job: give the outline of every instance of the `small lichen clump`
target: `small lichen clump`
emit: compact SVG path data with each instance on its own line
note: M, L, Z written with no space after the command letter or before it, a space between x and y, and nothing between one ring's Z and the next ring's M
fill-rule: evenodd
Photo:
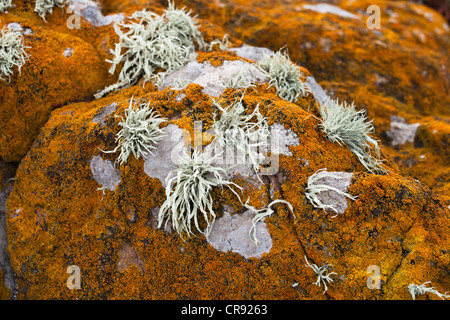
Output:
M314 284L320 287L320 284L323 283L325 289L323 292L323 294L328 290L326 283L329 282L333 282L333 279L330 278L331 275L337 275L337 273L333 272L326 274L325 275L326 270L332 265L326 264L322 265L324 266L319 267L315 264L310 264L307 259L305 255L304 257L306 262L306 266L311 268L316 273L318 277L316 282Z
M29 47L24 46L24 39L22 34L18 31L12 30L5 26L1 29L0 40L0 80L4 80L9 82L14 69L16 66L20 75L21 68L28 60L30 56L26 53L25 49Z
M195 50L195 43L200 50L210 49L215 42L209 44L205 42L198 28L198 24L185 9L176 9L173 3L169 1L169 6L161 16L144 10L135 12L128 18L128 22L119 22L114 25L115 31L119 37L119 41L116 45L115 50L110 50L114 56L112 61L106 60L113 64L109 71L113 75L117 66L123 64L119 77L116 83L102 90L95 95L97 99L113 91L129 87L135 84L142 78L147 82L152 82L159 85L163 82L165 75L181 68L189 61L190 56ZM226 45L218 41L220 46Z
M12 0L0 0L0 12L7 12L7 10L13 7Z
M44 19L46 22L45 17L48 13L52 14L54 6L62 7L67 4L67 0L36 0L35 5L35 9L34 11L38 13L40 17Z
M290 102L296 102L300 96L306 96L309 90L305 84L300 80L304 77L298 66L295 65L290 59L287 53L280 50L272 55L265 53L258 64L260 70L270 79L269 86L275 86L278 96Z
M116 159L116 163L122 164L127 162L128 157L133 154L137 160L142 156L144 159L148 154L152 154L152 150L156 149L156 145L165 135L163 131L160 127L160 124L168 120L164 118L160 118L159 114L149 107L150 103L141 103L136 107L133 103L133 99L131 99L129 106L125 111L125 118L118 116L122 121L118 123L122 128L117 134L116 141L118 144L114 150L110 151L103 151L107 153L113 153L120 151L118 158Z
M337 100L328 99L327 101L318 104L320 114L322 118L319 125L332 143L336 142L341 145L347 145L352 153L356 155L360 161L370 173L383 174L387 172L383 167L380 158L380 149L377 141L370 136L375 130L373 126L372 121L368 121L364 110L357 111L353 103L349 104L346 102L341 103Z

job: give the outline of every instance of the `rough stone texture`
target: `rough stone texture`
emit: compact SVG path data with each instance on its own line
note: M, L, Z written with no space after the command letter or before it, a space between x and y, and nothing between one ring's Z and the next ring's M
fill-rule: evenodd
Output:
M333 14L337 15L341 17L355 19L360 19L360 17L348 11L344 10L337 6L328 4L326 3L321 3L317 4L309 5L311 4L305 4L300 7L296 7L300 10L303 9L315 11L324 14Z
M246 258L261 258L262 254L270 252L272 245L272 240L270 234L264 221L261 221L256 224L256 236L259 242L257 245L250 239L249 235L252 225L252 221L254 214L249 211L245 211L244 213L230 215L230 213L225 211L223 216L216 221L207 239L208 243L212 245L217 250L224 252L235 252Z
M69 10L74 13L81 15L84 18L91 24L96 27L103 26L111 24L115 22L121 21L124 19L124 15L121 13L105 16L102 14L99 2L88 0L70 0Z
M241 38L248 45L270 48L273 52L286 47L292 60L309 71L314 78L307 79L317 102L328 97L355 103L356 107L366 109L368 118L373 120L379 140L386 145L384 151L398 166L402 174L419 180L450 202L450 178L448 157L442 157L443 146L449 149L450 71L450 29L444 18L435 11L423 5L405 1L361 1L339 0L314 2L306 1L268 1L230 0L225 7L213 1L180 1L190 7L201 17L222 26L230 35ZM390 137L384 133L390 130L390 115L401 117L409 124L420 123L413 147L408 144L392 146ZM381 29L368 29L367 22L372 13L367 13L367 8L372 5L379 6L381 14ZM316 83L326 91L322 92L314 90ZM426 160L420 159L420 155L426 155ZM433 162L433 171L429 168Z
M104 160L99 156L94 156L91 161L90 165L93 177L102 187L106 188L112 191L114 191L120 182L120 171L114 167L114 163L109 160Z

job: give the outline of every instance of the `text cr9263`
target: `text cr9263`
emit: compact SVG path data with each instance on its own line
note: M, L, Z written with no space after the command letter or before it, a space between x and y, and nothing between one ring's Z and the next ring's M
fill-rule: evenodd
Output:
M235 315L263 315L267 314L268 310L267 309L267 305L261 304L263 305L257 305L247 304L249 305L241 304L230 304L225 307L225 312L226 314Z

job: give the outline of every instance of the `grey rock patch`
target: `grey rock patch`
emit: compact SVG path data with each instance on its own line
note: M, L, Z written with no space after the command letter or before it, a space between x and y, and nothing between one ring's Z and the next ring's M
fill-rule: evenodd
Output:
M344 213L348 206L347 201L347 197L336 192L332 190L327 191L323 191L317 194L318 197L321 202L326 205L332 205L340 214ZM321 179L317 180L316 184L322 184L330 186L339 190L343 192L346 192L350 186L353 173L343 172L330 172L330 173L339 177L340 178L329 177L325 177Z
M324 14L332 14L340 16L345 18L360 19L360 17L348 11L344 10L337 6L332 5L327 3L320 3L316 4L305 4L301 7L300 8L317 12Z
M118 104L115 102L111 104L106 106L100 110L100 112L95 115L92 120L92 122L101 124L102 126L104 123L105 117L111 114L115 111Z
M70 0L69 7L75 14L79 14L84 18L91 24L94 26L103 26L108 25L114 22L118 22L124 20L124 15L121 13L112 15L104 16L101 11L99 2L90 0Z
M325 103L331 99L330 97L316 81L314 77L310 76L308 76L306 80L306 84L309 89L317 102L321 103Z
M251 241L249 234L254 216L249 210L241 214L236 214L232 215L225 211L223 216L216 220L209 235L208 234L207 240L216 250L224 252L235 252L247 259L252 258L261 258L262 254L269 253L273 245L271 236L263 219L256 224L256 236L259 241L258 245Z
M243 44L241 47L231 48L227 50L234 52L239 56L256 62L260 61L265 54L272 55L274 54L274 52L268 48L251 46L249 45Z
M164 128L165 136L158 144L157 149L152 150L153 154L149 154L145 157L144 166L144 171L150 178L156 178L160 180L164 189L166 186L166 179L170 172L178 167L181 159L186 153L187 149L184 143L183 130L174 124L169 124Z
M70 47L71 48L65 48L63 52L63 55L67 58L71 57L74 51L74 48Z
M101 185L109 190L114 191L121 180L120 176L120 172L114 165L111 161L107 160L103 160L100 156L96 155L92 159L90 163L91 171L95 180Z
M419 123L410 124L406 123L405 118L395 116L391 116L391 123L390 130L386 132L387 136L392 139L391 144L395 146L404 144L408 142L413 142L417 131L420 125Z

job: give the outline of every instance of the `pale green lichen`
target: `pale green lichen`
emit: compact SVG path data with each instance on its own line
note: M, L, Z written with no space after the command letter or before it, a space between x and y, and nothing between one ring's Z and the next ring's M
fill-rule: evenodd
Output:
M185 155L182 160L178 168L172 171L168 176L166 180L166 199L159 210L158 221L158 228L162 227L164 220L167 224L170 220L172 227L183 239L183 233L189 237L195 233L191 230L193 222L197 231L206 236L208 236L215 221L216 215L213 209L213 201L211 192L214 187L228 187L235 195L239 196L233 187L241 189L238 185L228 180L226 170L220 167L216 167L212 164L214 161L214 157L209 157L205 154L197 150L190 155ZM198 215L202 216L207 225L204 231L200 229Z
M329 99L323 103L319 103L319 111L322 118L319 125L332 143L336 142L341 145L347 145L352 153L356 155L360 161L370 173L381 174L387 173L387 171L382 165L382 160L380 160L380 149L377 140L371 137L374 132L372 121L367 121L364 110L357 111L354 105L346 102L340 103L337 98L336 100Z
M290 102L296 102L300 96L306 96L309 91L305 83L301 79L305 77L300 70L290 59L287 53L280 50L274 54L264 53L263 57L258 63L259 68L269 79L269 87L274 86L276 89L278 96Z
M118 144L114 150L108 151L102 151L106 153L113 153L120 151L118 158L116 159L116 163L122 164L127 162L128 158L132 153L137 160L141 157L146 158L148 154L153 154L152 150L156 149L157 143L165 136L164 131L160 128L160 124L168 120L164 118L161 118L157 112L150 108L150 102L144 103L140 103L137 107L133 103L133 99L131 99L129 106L125 111L125 118L118 116L121 120L118 125L122 127L117 134L116 141Z
M11 76L14 71L13 71L17 66L17 70L20 74L22 66L28 61L30 56L26 53L25 49L30 47L24 46L24 39L22 34L18 31L12 30L5 26L1 29L0 40L0 80L2 80L10 82Z
M45 16L52 13L55 6L60 7L62 7L66 5L68 1L66 0L36 0L35 3L35 7L34 11L38 13L41 18L45 21Z
M339 212L333 205L328 205L323 203L318 197L319 193L326 191L333 191L339 194L349 198L352 200L356 200L356 197L349 194L329 185L317 182L325 178L331 178L338 179L342 178L339 175L328 172L324 169L318 169L315 173L308 177L306 190L305 195L306 197L314 207L322 209L325 211L328 209L332 210L337 214L332 217L336 217Z
M113 64L109 71L113 75L117 66L122 65L118 81L95 94L97 99L113 91L135 85L142 77L145 82L152 82L160 87L166 75L181 68L190 60L190 56L195 50L195 43L199 50L210 50L214 44L225 45L220 41L209 44L205 42L200 32L198 23L185 8L176 9L172 1L162 16L144 10L135 12L129 17L127 22L119 22L114 25L114 29L120 40L116 45L115 50L111 50L114 60L106 60Z
M0 12L5 12L3 13L8 12L6 11L14 6L12 3L12 0L0 0Z
M318 277L316 283L312 283L320 287L321 283L323 284L325 289L323 292L324 295L327 290L327 282L333 282L333 279L330 278L331 275L337 275L337 273L333 272L326 274L325 273L327 270L331 265L327 264L323 265L324 266L319 267L315 264L310 264L307 259L305 255L304 257L306 262L306 266L311 268L316 273Z
M259 106L257 105L251 114L246 114L243 102L244 95L239 99L224 108L213 99L214 106L220 111L220 116L214 111L214 122L212 126L212 130L214 135L214 141L226 152L236 150L244 155L248 160L255 172L258 172L260 165L264 163L265 155L257 150L267 147L270 132L268 122L266 118L259 112Z
M450 298L450 295L448 291L443 294L439 292L433 287L426 287L426 283L427 284L432 282L428 281L420 285L413 284L409 284L408 286L408 290L410 293L414 301L417 295L422 295L428 293L432 293L436 295L440 298L444 300L445 299Z

